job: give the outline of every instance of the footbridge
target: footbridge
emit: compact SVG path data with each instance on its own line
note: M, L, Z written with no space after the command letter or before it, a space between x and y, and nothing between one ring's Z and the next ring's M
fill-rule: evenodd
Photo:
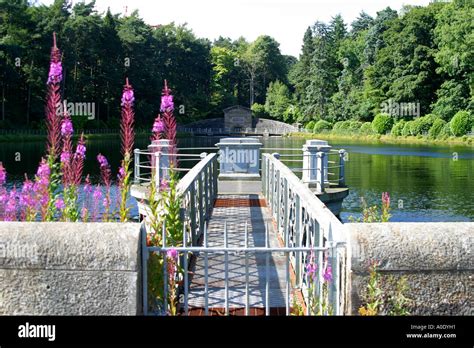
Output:
M343 226L337 217L343 198L348 194L344 178L346 151L334 149L323 140L309 140L296 155L294 149L264 148L257 138L223 138L212 148L181 148L174 152L167 140L154 141L146 150L135 150L135 181L131 193L137 200L144 224L143 234L161 233L161 242L157 245L146 244L147 238L143 238L143 304L145 314L165 315L169 313L170 302L177 298L178 313L182 315L237 315L344 314L349 312L347 280L350 267ZM167 243L167 227L163 223L160 231L151 231L149 202L151 182L160 183L169 176L172 160L181 164L175 169L182 174L177 190L180 197L183 240L176 244ZM162 255L163 290L159 299L149 294L149 259L151 254ZM175 278L170 278L169 260L164 255L172 249L179 253L179 267L183 270ZM285 164L295 161L302 164L300 168L290 168Z

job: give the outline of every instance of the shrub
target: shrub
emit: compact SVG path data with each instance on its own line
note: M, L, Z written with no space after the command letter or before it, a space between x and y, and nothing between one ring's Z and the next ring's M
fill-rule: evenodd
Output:
M352 133L358 133L363 123L359 121L350 121L348 126L348 130Z
M462 136L467 134L471 129L471 125L472 121L469 112L465 111L458 111L451 120L450 122L450 126L452 134L456 136Z
M393 119L390 115L386 114L377 114L372 122L372 129L378 134L386 134L392 127L393 123Z
M269 115L265 112L265 106L261 104L255 103L250 107L254 116L260 118L264 118Z
M347 133L349 130L351 121L345 120L347 121L340 121L335 123L333 128L333 132L341 134L343 133Z
M451 127L450 122L449 122L445 124L439 133L437 138L440 139L445 139L451 136L452 136Z
M313 131L315 123L315 121L310 121L305 125L305 129L311 131Z
M410 121L406 122L402 130L401 135L403 136L407 136L411 135L411 129L413 122L414 121Z
M367 122L363 123L359 130L359 133L365 135L373 134L374 132L372 128L372 126L371 122Z
M403 129L406 123L406 121L405 120L401 120L393 125L391 132L391 135L396 136L401 136L402 134Z
M437 116L432 114L425 115L427 116L417 118L417 119L413 120L413 123L411 127L411 131L412 135L417 135L427 133L431 127L438 118Z
M436 119L430 129L428 135L429 133L429 137L434 139L437 138L440 133L442 129L446 124L446 123L444 120L440 119Z
M320 120L314 125L313 132L316 133L322 133L320 132L331 130L332 126L330 122L324 120Z

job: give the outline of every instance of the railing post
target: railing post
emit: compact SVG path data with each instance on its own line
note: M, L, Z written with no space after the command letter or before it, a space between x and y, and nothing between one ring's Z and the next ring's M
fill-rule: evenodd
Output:
M294 244L297 248L301 246L301 238L300 238L302 223L302 219L301 204L299 195L296 195L295 200L295 235ZM295 252L295 263L294 267L295 269L296 283L296 288L301 284L301 252Z
M135 168L134 173L134 180L135 184L139 184L140 178L140 155L139 151L141 151L137 148L138 149L134 149L134 164Z
M199 232L200 236L203 232L204 224L204 215L205 217L204 209L204 205L203 203L204 199L203 174L201 171L198 175L198 204L199 224ZM196 237L196 243L199 238L200 237Z
M197 242L196 233L196 215L195 208L196 210L195 203L196 205L195 189L195 185L194 181L191 185L190 192L190 223L191 233L192 245L195 246Z
M325 153L323 152L317 152L317 158L316 156L317 161L317 165L316 166L317 170L316 177L316 192L319 193L323 193L324 191L325 177L325 171L326 169L324 163Z
M154 163L154 167L152 169L152 175L154 175L155 183L156 187L159 188L160 186L161 181L162 177L161 162L161 152L154 152L154 154L153 154L155 159ZM154 170L154 174L153 172Z
M345 186L345 164L346 152L344 149L340 149L339 152L339 186Z

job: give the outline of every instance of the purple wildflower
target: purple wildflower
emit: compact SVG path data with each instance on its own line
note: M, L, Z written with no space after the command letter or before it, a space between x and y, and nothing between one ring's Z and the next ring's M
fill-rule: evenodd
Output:
M170 189L169 188L169 183L166 179L162 179L160 185L160 189L161 191L166 190Z
M58 210L62 210L66 207L63 199L59 198L55 201L55 206Z
M327 266L323 275L324 280L327 282L333 281L332 280L333 278L332 273L332 269L330 265L327 265Z
M3 166L2 162L0 162L0 186L4 185L6 182L6 171L4 167Z
M125 88L125 89L122 96L121 103L122 106L129 104L127 105L132 105L135 99L133 89L132 90L130 85L130 88Z
M76 155L84 159L85 157L86 150L86 146L83 144L78 144L76 148Z
M37 174L38 177L41 178L49 177L50 173L50 169L48 165L45 161L42 161L39 166L36 174Z
M161 112L170 112L174 110L174 106L173 97L172 95L163 95L161 98L161 104L160 108Z
M50 69L49 71L47 84L58 83L62 82L62 65L61 61L55 62L53 60L50 64Z
M90 179L89 175L87 175L85 180L84 189L84 193L87 195L92 193L93 191L90 181Z
M178 253L176 249L173 248L167 251L167 257L172 260L177 260L178 254Z
M60 158L61 163L68 163L70 160L70 153L68 152L62 152Z
M99 186L98 185L94 191L93 196L94 200L98 201L99 200L102 198L102 192Z
M108 162L106 158L106 157L101 154L100 153L97 157L97 159L99 163L101 168L109 167L108 166Z
M162 133L164 130L164 125L161 119L159 118L157 118L154 123L153 125L152 132L155 133Z
M65 118L62 123L61 126L61 133L63 136L67 136L72 135L73 131L73 125L70 119L69 118Z

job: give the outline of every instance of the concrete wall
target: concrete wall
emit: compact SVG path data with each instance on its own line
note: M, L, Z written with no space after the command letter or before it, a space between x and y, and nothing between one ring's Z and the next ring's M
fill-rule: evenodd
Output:
M0 226L0 315L140 315L141 305L140 223L64 223L60 222L44 223L2 222Z
M356 314L361 304L361 298L366 289L368 278L367 268L370 260L378 260L381 264L379 268L382 279L383 289L394 289L388 282L391 276L396 280L405 275L409 288L406 296L412 300L410 311L411 315L473 315L474 291L473 287L474 265L472 250L474 237L474 223L393 223L359 224L345 224L350 235L351 245L351 282L352 287L351 301L352 313Z

